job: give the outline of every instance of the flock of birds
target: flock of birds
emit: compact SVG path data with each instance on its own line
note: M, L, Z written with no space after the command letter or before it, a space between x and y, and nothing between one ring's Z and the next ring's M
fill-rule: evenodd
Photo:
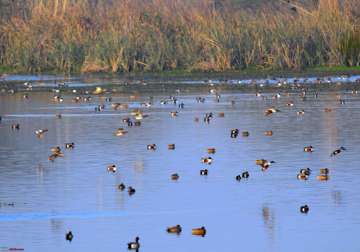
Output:
M123 118L123 123L129 127L136 126L141 126L142 120L149 116L139 109L136 109L131 112L129 117ZM55 146L50 149L51 153L47 159L53 163L58 157L64 157L64 154L60 146ZM259 159L255 161L256 165L260 166L262 171L266 171L276 162L271 160ZM178 101L176 97L172 96L160 101L161 104L173 103L180 109L184 108L185 104ZM297 179L302 180L307 180L313 171L309 168L302 168L297 175ZM325 181L329 179L329 168L321 168L316 178L320 181ZM112 103L112 98L108 97L104 100L111 103L112 109L116 110L129 108L128 104L124 103ZM230 132L230 138L236 138L241 134L242 137L249 137L250 133L247 131L240 132L239 129L232 129ZM85 102L89 102L92 98L90 94L86 92L85 96L77 96L72 99L74 103ZM131 197L137 190L131 186L127 186L122 183L117 186L120 191L126 190ZM139 250L140 246L139 237L136 237L134 241L127 243L128 250ZM183 231L180 224L166 228L167 233L179 234ZM205 227L192 228L192 235L205 236L207 231ZM264 116L271 116L282 111L274 107L269 107L264 112ZM251 175L247 170L235 176L236 181L240 181L244 179L248 179ZM129 132L123 128L119 128L114 132L114 136L121 137L125 136ZM205 114L203 118L203 123L210 123L215 114L211 112ZM201 163L208 165L212 165L213 159L211 156L201 157ZM39 138L43 138L49 129L37 129L34 133ZM54 90L57 94L53 95L53 101L60 103L65 99L60 95L58 90ZM347 149L341 146L330 154L331 157L337 156ZM117 173L117 166L114 164L109 164L106 169L110 173ZM106 92L102 87L97 87L92 95L101 95ZM221 97L214 88L209 92L215 95L215 99L218 103ZM93 109L97 112L102 112L105 108L105 104L100 104ZM70 150L75 148L75 143L64 143L64 148ZM156 151L157 147L154 143L146 145L147 150L152 151ZM300 212L306 214L310 209L308 205L304 205L300 207ZM316 149L312 146L305 146L302 151L310 153ZM71 242L74 236L71 230L65 236L66 240ZM15 123L11 125L11 130L20 130L20 123ZM170 180L177 180L181 177L177 172L170 176ZM144 107L151 107L153 103L151 98L149 102L145 102L140 105ZM206 152L210 155L216 153L216 148L208 148ZM200 175L204 176L208 176L208 169L200 169ZM304 89L299 96L306 101L307 93ZM205 102L205 97L196 97L196 102L201 103ZM171 117L175 117L179 115L179 111L173 111L169 113ZM265 136L273 136L274 132L270 130L264 132ZM305 113L304 109L297 111L297 116L303 116ZM279 93L270 97L273 99L279 99L282 95ZM168 150L175 150L175 144L168 144ZM294 107L294 101L289 101L286 105L290 107ZM256 96L266 99L266 97L262 94L257 91ZM346 101L338 97L338 102L343 105ZM333 110L330 108L324 108L324 112L328 113ZM29 100L29 95L24 93L23 98ZM224 113L220 112L217 117L224 117ZM56 114L56 118L62 118L62 114ZM200 118L196 117L193 121L199 122ZM3 118L0 115L0 124ZM236 101L231 101L232 106ZM76 94L76 89L72 91ZM353 94L358 93L353 90ZM316 98L319 95L315 93Z

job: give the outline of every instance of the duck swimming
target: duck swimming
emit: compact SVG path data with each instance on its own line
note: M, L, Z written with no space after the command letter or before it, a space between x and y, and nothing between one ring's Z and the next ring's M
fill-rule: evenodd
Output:
M113 172L114 174L117 170L117 168L115 164L113 164L108 166L107 167L107 171L109 172Z
M118 185L118 189L121 191L125 190L126 186L122 183Z
M36 130L35 133L38 138L44 137L43 136L47 131L48 133L48 129L38 129L40 130Z
M73 142L71 143L65 143L65 148L68 149L74 149L75 145Z
M12 130L19 130L20 128L20 124L16 123L18 124L12 124L11 127Z
M313 152L314 151L314 147L310 145L311 146L308 146L304 147L304 152Z
M308 179L308 175L301 173L300 173L297 175L297 179L300 180L307 180Z
M178 112L177 111L173 111L169 113L172 115L170 116L174 117L178 116Z
M156 148L156 144L149 144L148 146L147 144L147 149L150 150L154 150L155 151L157 147Z
M241 175L238 175L234 178L238 181L241 181L241 177L242 179Z
M250 135L248 131L243 131L242 134L243 137L249 137L249 135Z
M208 174L208 170L207 169L204 169L200 170L200 175L205 176L209 175Z
M169 144L168 147L169 150L175 150L175 144Z
M265 131L265 136L272 136L273 135L273 131L269 130L271 131Z
M305 174L303 175L309 176L311 173L311 169L309 168L304 168L300 170L300 174Z
M134 250L138 251L139 247L140 249L139 237L136 237L135 240L135 242L130 242L126 245L128 245L128 249L130 250Z
M231 138L237 138L238 134L239 134L239 130L237 129L232 129L231 132Z
M180 234L182 231L182 229L180 225L175 225L177 226L169 227L165 230L169 233L173 233Z
M335 156L339 154L343 151L346 151L346 148L345 147L341 147L337 149L332 152L330 156L333 157L331 156Z
M241 177L246 179L249 178L249 173L250 172L247 171L243 172L241 176L243 176Z
M300 212L302 213L306 213L304 214L308 213L309 209L309 206L307 205L302 206L300 208Z
M220 112L218 115L218 117L222 118L225 117L225 113L224 112Z
M268 161L264 159L259 159L261 160L256 160L256 164L262 167L262 171L263 171L267 170L270 166L272 164L276 162L274 161Z
M210 157L204 157L206 158L202 158L201 161L202 163L210 165L212 163L213 159Z
M296 113L298 114L296 115L301 116L305 114L305 111L303 110L301 110Z
M323 175L328 175L329 173L329 169L327 168L321 168L320 170L320 174Z
M174 180L178 180L179 179L179 175L176 173L175 173L171 175L171 179Z
M122 128L118 128L114 134L116 136L123 136L129 132L127 131L126 131Z
M204 237L206 235L206 231L205 227L202 226L201 228L193 228L192 231L192 235L202 236Z
M272 107L265 110L265 115L268 116L278 112L279 112L281 111L275 108Z
M136 191L133 187L129 186L128 189L128 193L130 196L134 194Z
M66 233L65 237L67 241L71 242L74 236L73 235L71 231L67 232L69 233Z
M216 153L216 149L214 148L208 148L207 151L208 154L215 154Z

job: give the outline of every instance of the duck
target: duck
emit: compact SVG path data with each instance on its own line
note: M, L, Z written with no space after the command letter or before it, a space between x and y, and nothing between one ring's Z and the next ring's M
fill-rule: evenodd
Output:
M175 173L171 175L171 180L175 180L175 181L179 179L180 175L179 177L179 174Z
M308 146L304 147L304 152L313 152L314 151L314 147L310 145L311 146Z
M234 178L238 181L241 181L241 177L242 179L241 175L238 175Z
M65 237L67 241L71 242L74 236L73 237L72 231L68 231L70 232L66 233Z
M48 158L48 160L53 162L56 158L65 156L62 154L64 153L58 152L60 153L55 153L51 154Z
M329 177L327 174L321 174L316 177L318 179L316 180L322 181L326 181L330 178Z
M293 107L294 105L293 101L289 101L287 104L288 107Z
M328 112L326 113L332 112L332 108L324 108L324 112Z
M168 144L168 149L171 150L175 150L175 144Z
M184 109L185 104L182 102L178 105L178 108L183 109Z
M203 236L203 238L206 234L206 230L204 226L203 226L199 228L193 228L192 231L192 235Z
M135 242L130 242L126 245L128 245L128 249L131 250L136 250L136 251L140 248L139 237L136 237L135 240Z
M243 172L241 176L243 176L241 177L246 179L249 178L249 173L250 172L247 171Z
M75 145L73 142L71 143L65 143L65 148L68 149L74 149Z
M202 163L210 165L212 163L213 159L210 157L205 157L201 159L201 161Z
M54 101L60 103L62 103L64 100L61 96L55 95L53 98Z
M232 129L231 132L231 138L237 138L238 134L239 134L239 130L237 129Z
M249 135L250 135L248 131L243 131L242 134L243 137L249 137Z
M128 193L130 196L134 194L136 191L133 187L129 186L128 189Z
M300 173L297 175L297 179L300 180L307 180L308 179L308 175L301 173Z
M127 131L122 128L118 128L114 134L116 136L123 136L129 132Z
M308 205L304 205L300 207L300 212L306 214L307 214L309 210L309 206Z
M320 170L320 174L323 175L328 175L329 173L329 169L327 168L321 168Z
M58 119L61 119L62 118L62 114L59 113L54 116Z
M114 174L117 170L117 168L115 164L112 164L107 166L107 171L109 172L113 172Z
M346 148L341 146L341 147L333 151L330 156L333 157L331 156L335 156L341 153L342 151L346 151Z
M311 173L311 169L309 168L304 168L300 170L300 174L305 174L303 175L309 176Z
M208 148L207 151L208 154L215 154L216 153L216 149L214 148Z
M265 136L272 136L273 135L273 131L269 130L270 131L265 131Z
M218 115L218 117L222 118L225 117L225 113L224 112L220 112Z
M98 95L103 93L105 91L100 87L99 86L97 87L96 88L93 92L94 95Z
M173 233L180 234L182 231L182 229L180 225L178 223L178 225L170 227L169 227L165 230L169 233Z
M275 108L272 107L265 110L265 115L268 116L278 112L279 112L281 111Z
M301 111L297 111L297 115L300 116L304 115L305 114L305 110L299 110Z
M207 169L204 169L200 170L200 175L205 176L209 175L208 174L208 170Z
M35 131L36 136L39 138L43 137L46 132L48 132L48 129L39 129Z
M178 116L178 112L177 111L173 111L169 113L172 115L170 116L174 117Z
M118 189L121 191L125 190L126 186L122 183L118 185Z
M261 160L256 160L256 164L260 166L261 166L263 171L267 170L270 166L272 164L276 162L274 161L268 161L264 159L259 159Z
M156 148L156 144L149 144L148 146L147 144L147 149L150 150L154 150L155 151L157 147Z
M12 124L11 127L12 130L19 130L20 128L20 124L16 123L17 124Z
M123 109L128 109L128 104L118 103L112 103L111 106L114 110Z
M54 146L56 147L53 147L49 150L53 153L61 153L61 148L58 146Z

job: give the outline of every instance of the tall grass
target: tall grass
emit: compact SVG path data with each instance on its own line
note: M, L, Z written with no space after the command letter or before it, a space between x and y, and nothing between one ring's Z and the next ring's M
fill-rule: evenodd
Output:
M249 11L240 9L229 3L216 4L209 0L115 0L106 3L102 1L66 0L43 1L37 0L28 5L26 15L14 14L0 23L0 65L26 71L46 71L53 70L65 72L100 72L162 71L177 69L188 71L216 71L239 70L248 68L271 69L302 69L314 66L329 66L340 65L353 66L360 65L360 41L359 16L353 11L360 8L360 2L352 0L320 0L317 6L311 9L299 8L295 11L284 5L276 10L261 9Z

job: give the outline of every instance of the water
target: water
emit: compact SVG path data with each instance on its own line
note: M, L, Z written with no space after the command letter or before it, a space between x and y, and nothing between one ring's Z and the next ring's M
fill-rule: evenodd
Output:
M0 114L3 118L0 127L0 251L10 248L22 248L28 251L127 251L126 243L140 235L141 251L341 251L359 251L360 245L356 238L360 230L360 173L357 159L360 148L359 126L360 120L360 98L348 93L342 95L347 104L341 105L336 101L336 92L322 92L316 100L311 93L305 102L295 93L277 100L256 98L254 94L233 93L223 94L218 104L209 93L179 93L178 100L186 104L183 110L172 104L161 105L160 101L166 94L154 96L154 106L141 109L150 117L143 119L141 127L127 128L121 121L132 109L140 107L140 103L149 100L148 95L140 92L136 98L119 94L112 95L114 102L129 103L129 109L114 111L103 97L94 97L90 103L73 103L71 94L63 94L64 102L60 104L52 102L53 94L46 92L33 92L28 100L22 98L22 94L0 96ZM50 148L58 145L62 146L65 157L49 162ZM295 178L300 168L310 167L313 171L308 181L300 181ZM215 146L214 163L208 166L200 162L201 157L209 156L205 150ZM315 179L321 167L330 168L330 180L321 183ZM263 173L254 161L262 158L277 161ZM250 132L250 136L231 139L229 131L234 128ZM166 227L180 224L184 230L179 236L166 234ZM132 197L116 188L121 183L135 187L136 192ZM191 236L191 228L206 226L206 237ZM273 105L282 111L269 117L264 117L264 109ZM235 176L246 170L250 171L250 178L237 183ZM126 128L130 133L122 137L114 137L113 132L120 127ZM50 129L42 139L36 138L34 131L40 128ZM208 125L201 120L206 112L213 112L215 116ZM335 157L330 158L330 153L342 145L348 149ZM118 166L117 174L107 173L106 166L113 163ZM309 214L300 214L299 207L307 203L310 208ZM102 102L107 105L104 112L95 112L94 107ZM75 236L71 244L65 240L65 235L70 229ZM309 145L315 146L315 153L305 153L302 148ZM65 142L75 142L75 149L64 150ZM199 175L199 169L209 168L208 177ZM9 126L14 123L20 123L20 131L13 131ZM170 175L175 172L180 175L179 181L171 181ZM157 145L157 151L148 151L146 146L153 143ZM206 98L205 103L197 103L194 98L200 95ZM264 135L265 130L273 130L274 134L271 138ZM176 143L176 150L167 150L167 144ZM179 117L172 118L169 112L179 110ZM305 115L301 117L295 114L300 109L305 109ZM288 100L295 101L295 107L286 107ZM324 113L324 107L332 107L334 112ZM63 119L54 118L56 113L62 113ZM219 112L225 112L225 118L218 117ZM200 117L200 122L195 122L194 117Z

